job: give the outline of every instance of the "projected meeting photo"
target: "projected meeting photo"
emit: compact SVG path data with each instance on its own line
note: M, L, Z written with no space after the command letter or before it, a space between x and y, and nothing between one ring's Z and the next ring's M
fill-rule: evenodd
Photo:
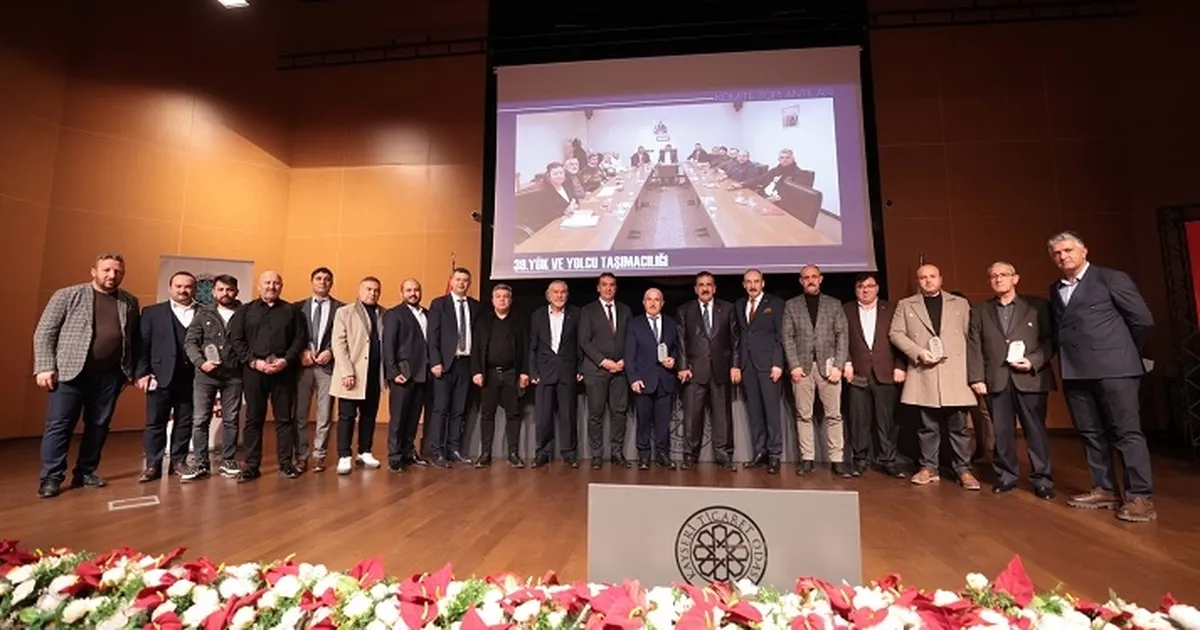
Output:
M849 267L870 266L869 246L864 248L867 217L857 76L846 76L847 83L685 91L687 74L663 73L679 91L655 94L625 93L604 97L500 103L497 118L496 206L493 239L496 277L517 277L548 273L585 274L596 271L657 272L793 264L799 255L828 264L844 257ZM513 82L501 75L501 87ZM529 69L530 76L547 69Z

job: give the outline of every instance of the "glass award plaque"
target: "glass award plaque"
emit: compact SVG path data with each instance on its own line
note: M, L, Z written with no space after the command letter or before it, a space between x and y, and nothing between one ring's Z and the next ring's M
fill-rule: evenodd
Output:
M666 361L670 356L668 349L668 346L664 343L660 343L657 347L657 354L658 362L662 363Z
M928 350L935 361L939 361L946 357L943 341L938 336L933 336L928 343Z
M1025 358L1026 347L1024 341L1011 341L1008 346L1006 362L1013 363L1021 360Z
M209 344L204 347L204 355L206 360L215 364L221 364L221 357L219 348L214 344Z

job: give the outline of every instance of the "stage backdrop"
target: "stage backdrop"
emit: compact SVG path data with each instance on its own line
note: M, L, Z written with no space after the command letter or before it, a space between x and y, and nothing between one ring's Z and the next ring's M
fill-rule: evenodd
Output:
M163 255L160 259L157 301L169 300L168 291L169 279L175 272L188 271L197 277L197 289L196 300L201 303L207 305L212 303L213 278L218 275L229 274L238 280L241 300L251 299L255 292L253 281L253 261Z

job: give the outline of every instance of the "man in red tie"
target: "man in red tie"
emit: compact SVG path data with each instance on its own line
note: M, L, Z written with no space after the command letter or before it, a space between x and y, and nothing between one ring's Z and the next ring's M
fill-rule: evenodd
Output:
M743 373L742 378L752 442L752 458L744 468L766 467L769 474L779 473L782 450L782 428L780 410L782 393L780 382L783 373L784 357L780 339L781 321L784 305L780 299L764 292L765 282L759 269L751 269L744 273L743 284L747 296L737 301L734 309L737 322L741 330L740 363Z

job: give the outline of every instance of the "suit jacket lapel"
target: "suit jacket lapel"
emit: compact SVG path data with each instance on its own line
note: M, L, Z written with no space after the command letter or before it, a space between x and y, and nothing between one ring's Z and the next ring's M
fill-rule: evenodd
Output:
M984 312L994 323L996 327L1002 334L1007 335L1007 332L999 315L999 310L1000 306L998 301L994 299L990 299L984 307Z
M936 335L937 331L934 330L931 318L925 305L924 296L919 293L915 309L918 319L930 332L932 334ZM943 304L943 309L945 309L945 304Z

